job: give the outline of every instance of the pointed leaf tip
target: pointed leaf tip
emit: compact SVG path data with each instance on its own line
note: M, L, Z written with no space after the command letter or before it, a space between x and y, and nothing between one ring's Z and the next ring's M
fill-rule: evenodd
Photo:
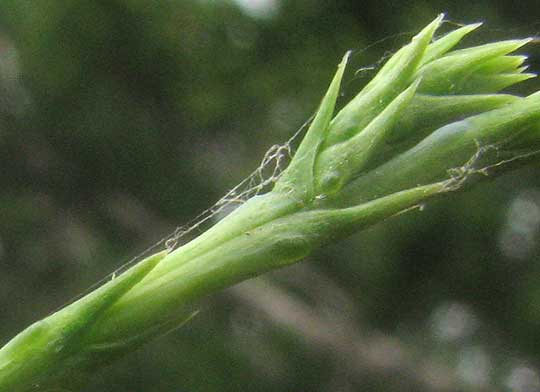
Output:
M479 22L471 24L464 26L464 27L468 27L472 30L471 31L476 29L482 26L483 24L483 22Z
M348 50L343 57L341 63L337 66L340 67L345 67L349 59L352 54L352 50Z
M507 42L512 43L512 41L515 45L515 49L513 50L516 50L534 41L534 38L532 37L527 37L525 38L519 39L507 40Z
M419 65L421 66L439 58L449 51L455 46L468 34L480 26L483 23L477 23L475 24L465 25L442 36L437 38L434 42L430 44L426 51L426 52Z
M337 99L339 94L341 83L346 65L351 54L351 51L347 51L338 67L334 77L326 93L321 102L308 130L293 159L286 170L276 184L275 190L290 188L294 184L295 188L300 190L301 197L308 200L314 197L314 187L315 183L314 176L314 172L316 157L319 153L320 147L326 139L330 122L333 116Z
M418 34L414 37L413 38L414 41L423 37L428 37L431 39L436 30L439 28L442 23L444 18L444 14L442 13L441 13L431 22Z

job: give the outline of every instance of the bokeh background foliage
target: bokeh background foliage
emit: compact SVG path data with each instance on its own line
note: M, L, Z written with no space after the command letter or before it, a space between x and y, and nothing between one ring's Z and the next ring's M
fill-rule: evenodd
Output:
M343 52L353 48L353 66L343 93L351 96L372 73L368 70L355 75L353 69L373 65L388 52L396 49L442 10L454 22L486 21L487 26L467 43L476 44L489 40L538 35L540 12L535 1L510 2L478 1L431 2L278 0L58 1L2 0L0 8L0 339L4 342L33 321L44 316L130 258L208 206L253 170L268 147L285 140L312 114ZM192 322L96 375L86 391L353 391L357 390L410 391L499 390L540 392L540 184L536 166L521 170L380 225L318 252L305 262L236 287L200 303L201 312ZM528 46L533 72L539 69L539 47ZM539 88L534 79L512 90L525 93Z

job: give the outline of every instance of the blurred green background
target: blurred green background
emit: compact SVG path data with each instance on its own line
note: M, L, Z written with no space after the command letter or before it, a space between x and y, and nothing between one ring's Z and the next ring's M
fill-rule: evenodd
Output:
M454 23L487 22L482 31L465 41L470 44L540 34L540 11L537 0L513 2L454 0L451 5L444 1L198 0L70 0L3 0L0 5L0 336L2 344L32 322L44 316L207 207L255 169L268 147L287 140L313 112L345 50L354 49L352 69L343 93L350 96L374 73L367 71L354 75L354 70L371 65L400 46L441 11ZM318 252L303 263L240 285L200 302L201 313L188 325L156 341L95 376L86 391L523 391L540 391L540 181L534 166L482 184L473 190L428 204L425 209L401 216ZM528 46L533 71L540 70L538 47ZM540 88L534 79L513 90L524 94Z

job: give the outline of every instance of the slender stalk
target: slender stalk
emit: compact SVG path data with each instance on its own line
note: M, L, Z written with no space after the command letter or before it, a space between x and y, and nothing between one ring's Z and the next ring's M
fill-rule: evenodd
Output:
M100 367L179 325L190 317L190 307L197 299L246 279L300 260L321 246L409 209L429 199L460 189L481 175L488 175L522 159L536 158L540 145L540 92L524 98L499 93L500 89L534 76L523 72L523 56L509 55L530 41L512 40L452 51L463 37L477 28L477 24L460 28L433 42L433 36L443 19L439 16L393 56L366 87L334 116L335 106L348 57L344 57L295 156L269 193L252 198L216 225L189 243L173 251L155 254L87 296L23 331L0 350L0 391L25 391L52 388L73 389L88 375Z

